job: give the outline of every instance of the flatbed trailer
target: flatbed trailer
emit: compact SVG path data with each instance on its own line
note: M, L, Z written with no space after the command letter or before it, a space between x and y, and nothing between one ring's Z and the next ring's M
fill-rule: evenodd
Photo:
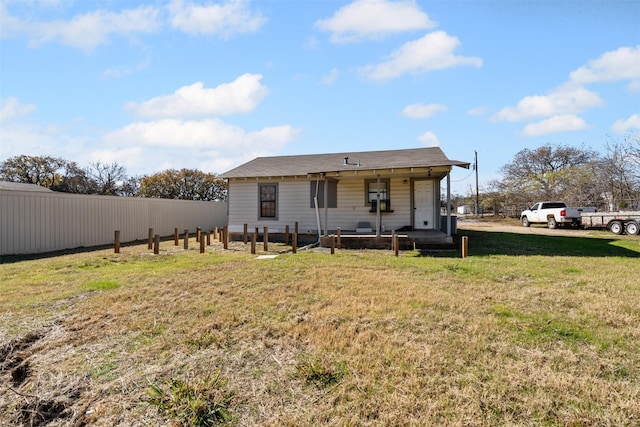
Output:
M632 235L636 235L639 233L640 221L640 211L618 211L616 212L599 212L589 213L583 212L581 215L581 224L582 228L605 228L614 233L615 234L621 234L625 233Z

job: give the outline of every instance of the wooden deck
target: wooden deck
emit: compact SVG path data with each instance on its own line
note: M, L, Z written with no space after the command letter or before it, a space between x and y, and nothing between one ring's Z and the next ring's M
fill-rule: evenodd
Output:
M339 238L336 232L331 233L327 236L322 236L320 243L320 247L331 247L333 238L335 248L354 249L392 249L392 232L381 233L380 237L376 237L375 233L359 233L348 231L350 232L341 232ZM415 230L411 231L397 232L399 247L400 250L426 249L456 249L456 243L454 237L437 230Z

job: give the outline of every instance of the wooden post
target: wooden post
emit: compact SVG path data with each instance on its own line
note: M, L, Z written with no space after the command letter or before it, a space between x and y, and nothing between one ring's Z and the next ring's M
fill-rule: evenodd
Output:
M289 227L288 223L285 227L285 245L288 245L289 243Z
M120 253L120 230L115 230L114 237L114 253Z
M197 227L196 232L196 242L200 242L201 240L201 228L199 227Z
M219 232L218 227L215 227L214 230L214 239L218 239L219 241Z
M199 242L200 244L200 252L201 254L205 253L205 241L202 237Z
M393 238L394 242L394 250L395 256L398 256L399 254L399 235L395 234Z
M243 243L246 245L248 241L248 225L245 223L243 227Z
M391 241L391 249L392 251L395 250L395 239L396 233L395 235L395 230L392 230Z
M466 258L468 255L468 236L462 236L461 241L461 256L462 258Z
M267 252L268 250L268 227L266 226L264 226L264 230L263 241L264 251Z
M177 226L174 230L174 245L177 246L179 245L179 234Z
M224 226L223 231L223 247L225 250L228 249L229 238L228 231L228 226Z
M296 221L294 225L294 233L297 235L299 232L298 226L298 222Z
M189 231L188 229L184 229L184 246L183 246L186 251L188 248Z
M207 246L210 246L211 244L211 234L210 232L206 232L206 242Z
M220 227L219 234L219 242L222 243L223 243L223 237L224 227L222 227L221 229Z
M337 227L337 248L340 249L341 249L341 227Z
M333 255L335 253L335 249L336 237L335 235L331 235L330 237L331 245L331 254Z
M292 253L294 253L294 255L297 251L297 233L294 233L292 241Z
M157 233L154 237L154 247L153 245L154 254L159 254L160 237Z
M251 237L251 254L256 254L256 248L257 236L257 232L254 232Z
M153 245L153 238L154 234L153 232L153 228L149 228L148 231L148 249L152 249Z

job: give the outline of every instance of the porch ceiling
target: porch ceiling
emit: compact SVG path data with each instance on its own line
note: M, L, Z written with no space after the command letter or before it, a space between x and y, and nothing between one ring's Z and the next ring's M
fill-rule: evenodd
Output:
M364 178L369 178L378 176L385 177L427 178L438 179L443 179L452 168L448 166L440 166L436 167L417 167L395 168L356 169L348 170L340 170L311 173L308 176L313 179L326 177L335 179Z

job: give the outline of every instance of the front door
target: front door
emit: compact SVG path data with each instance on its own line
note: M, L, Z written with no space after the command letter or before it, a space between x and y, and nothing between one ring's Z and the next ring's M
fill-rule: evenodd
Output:
M414 182L414 195L413 199L414 207L414 229L435 229L434 200L434 184L433 180L419 180Z

